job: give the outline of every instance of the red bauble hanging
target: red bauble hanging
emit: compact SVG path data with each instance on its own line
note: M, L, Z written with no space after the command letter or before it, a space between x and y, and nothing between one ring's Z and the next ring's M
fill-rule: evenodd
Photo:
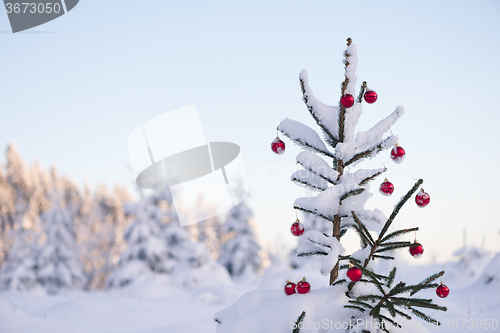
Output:
M271 146L273 152L279 155L283 154L285 151L285 143L278 137L276 137L276 139L272 141Z
M422 255L424 251L423 246L420 244L415 240L415 241L409 248L409 253L416 259L420 258Z
M449 289L442 281L441 284L437 287L436 291L436 295L441 298L446 298L449 294Z
M302 223L297 219L293 224L292 224L290 229L292 234L297 237L302 235L304 232L304 227Z
M399 163L403 162L403 161L405 157L405 150L400 146L396 143L396 145L392 148L391 153L391 159L395 162L399 164Z
M301 294L305 294L309 292L311 287L309 283L310 282L307 282L305 277L297 284L296 288L298 293Z
M295 293L296 291L296 284L292 282L289 280L287 280L285 285L284 290L286 294L287 295L291 295Z
M362 276L362 272L360 268L356 267L350 267L347 272L347 276L351 281L356 282L360 280Z
M377 101L378 97L377 93L373 90L367 90L364 95L364 98L367 103L371 104Z
M386 177L384 181L380 186L379 191L382 195L386 196L390 196L393 192L394 190L394 186L391 182L390 183Z
M420 189L422 190L416 195L415 199L416 205L422 208L426 206L430 203L430 198L429 194L424 191L424 189Z
M354 98L353 95L347 93L343 95L340 100L340 104L345 108L349 108L353 106L354 102Z

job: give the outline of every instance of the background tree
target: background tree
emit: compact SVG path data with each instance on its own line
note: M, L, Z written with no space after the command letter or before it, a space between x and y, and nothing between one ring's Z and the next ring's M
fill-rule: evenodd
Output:
M233 277L245 276L251 274L255 274L262 273L263 265L263 251L257 240L254 230L253 220L253 213L244 201L231 209L228 214L222 227L222 240L223 244L218 262L224 266Z
M134 279L148 272L160 274L172 272L177 260L175 252L170 250L163 236L162 223L170 214L170 205L162 203L164 201L169 202L169 198L164 191L158 191L146 198L141 190L142 199L137 203L128 205L127 211L135 215L135 219L132 223L126 230L124 234L124 239L127 243L127 247L121 255L117 269L109 279L107 283L109 287L122 286L132 283Z
M37 280L40 285L50 293L54 293L61 289L83 288L86 284L86 279L77 254L73 220L69 211L63 205L63 200L60 187L56 187L53 194L52 209L42 215L42 220L44 224L44 232L45 240L34 256L36 270Z

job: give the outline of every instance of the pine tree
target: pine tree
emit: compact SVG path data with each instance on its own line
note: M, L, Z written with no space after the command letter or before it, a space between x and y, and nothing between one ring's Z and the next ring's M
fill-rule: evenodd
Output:
M292 180L298 184L320 193L316 197L298 198L294 203L295 209L315 216L329 222L331 226L328 234L311 228L303 234L297 252L300 257L318 256L322 258L321 274L329 276L329 285L344 289L348 301L343 308L351 310L351 317L355 322L357 318L368 319L400 327L398 320L411 320L412 316L434 323L439 323L420 309L447 310L430 299L411 297L421 290L437 287L436 281L445 271L431 275L418 284L396 283L396 266L386 275L375 272L374 261L395 259L387 251L408 248L413 244L408 241L397 241L397 237L417 231L418 227L391 231L395 219L402 207L417 191L424 181L420 179L400 200L388 218L378 210L368 210L363 207L370 196L368 183L384 173L385 168L354 170L354 166L397 144L397 135L383 136L404 113L404 108L400 106L391 114L368 130L355 133L355 127L361 114L363 98L368 84L364 81L353 105L328 106L319 101L314 95L309 85L307 72L303 70L300 74L299 79L304 101L310 114L320 128L323 140L316 131L301 123L287 118L279 124L278 130L305 150L297 155L297 163L305 169L292 174ZM356 81L357 47L348 38L347 49L344 53L345 78L341 85L340 96L354 95ZM340 242L342 237L350 229L359 234L361 249L350 255L342 255L345 251ZM351 266L361 269L363 278L355 283L339 277L339 270L347 270ZM232 311L227 309L214 317L224 327L224 318ZM306 305L310 309L320 311L326 304ZM325 288L318 290L326 295L337 289ZM348 332L360 332L359 328L352 326ZM306 313L302 312L296 322L303 320ZM382 325L381 330L389 332L386 326ZM362 332L376 332L368 328ZM321 156L328 158L328 164Z
M231 209L222 227L222 234L224 238L220 256L217 261L224 266L233 277L237 277L252 274L256 274L260 273L263 267L263 252L254 233L253 216L252 212L244 201Z
M37 248L37 235L31 230L27 230L22 228L15 231L14 242L8 253L5 264L1 266L0 273L0 289L9 289L21 291L28 291L38 286L37 278L36 274L37 270L36 264L33 256Z
M76 248L76 240L73 227L74 227L70 214L63 206L63 200L61 196L61 188L56 188L52 196L52 209L42 215L42 220L44 224L44 234L46 238L45 242L37 251L34 256L37 279L38 283L49 293L55 293L61 289L83 288L86 284L86 279L77 254Z
M220 281L229 282L229 277L225 269L216 262L202 243L198 242L192 242L191 237L186 228L180 227L173 208L171 195L167 190L153 192L149 197L142 196L138 204L128 206L127 210L136 216L134 221L125 232L124 238L127 242L128 247L121 255L117 269L107 281L108 287L119 287L133 283L139 276L149 274L169 276L171 285L187 289L192 289L208 281L206 276L211 276L214 283Z
M20 156L15 145L9 142L6 152L6 172L0 171L0 235L0 266L6 257L6 261L1 270L1 287L22 290L30 289L35 285L34 278L32 251L36 248L36 232L40 232L39 218L40 212L47 208L45 195L43 187L39 184L41 169L37 162L29 169Z
M6 174L4 171L4 166L0 164L0 266L2 265L8 252L11 245L11 241L9 235L9 231L11 228L10 218L13 214L15 208L12 190L7 180Z
M134 205L129 205L129 210L134 211L136 217L132 224L125 230L124 239L129 246L121 255L117 270L113 274L108 280L107 284L109 287L124 286L133 282L134 278L149 272L160 274L169 273L173 270L177 261L176 256L168 247L163 235L161 224L164 217L168 217L169 211L161 208L162 192L160 190L151 196L147 197L142 196L141 200Z

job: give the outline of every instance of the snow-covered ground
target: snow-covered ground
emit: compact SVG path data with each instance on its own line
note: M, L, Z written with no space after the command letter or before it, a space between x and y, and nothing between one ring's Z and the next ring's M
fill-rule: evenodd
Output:
M306 304L320 294L313 291L326 287L326 278L319 275L316 268L291 270L280 266L272 266L260 280L236 282L224 285L214 285L188 291L170 287L168 278L147 277L128 287L96 292L68 291L50 296L40 292L24 293L5 291L0 293L0 333L44 332L57 333L86 332L131 332L205 333L217 331L213 315L235 303L237 299L247 291L258 289L276 289L276 293L264 292L278 305L286 305L291 308L298 304ZM420 296L432 298L439 304L448 307L447 313L428 311L444 324L438 328L423 324L430 331L479 332L484 330L488 332L500 332L500 255L496 255L492 260L490 256L476 260L474 266L462 266L457 263L447 263L444 281L451 291L447 299L438 299L433 290L424 291ZM413 265L397 260L398 270L397 278L409 282L417 282L443 267L439 265ZM286 296L282 290L285 279L299 280L305 275L312 286L311 294ZM258 312L254 314L256 320L264 322L272 319L274 311L287 311L283 308L275 307L265 315L270 318L262 318ZM328 332L324 331L309 330L303 332ZM292 332L290 328L284 328L283 332ZM246 319L253 319L251 314Z

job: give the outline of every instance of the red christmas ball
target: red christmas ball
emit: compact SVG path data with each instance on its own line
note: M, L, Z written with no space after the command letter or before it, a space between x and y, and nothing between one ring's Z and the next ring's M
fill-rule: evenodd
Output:
M354 97L350 94L345 94L341 97L340 102L340 104L345 108L349 108L353 106L354 102Z
M430 203L430 197L428 193L426 193L422 188L421 192L418 193L415 198L416 205L422 208L426 206Z
M350 267L347 272L347 276L351 281L356 282L360 280L362 276L362 270L357 267Z
M272 141L271 146L273 152L279 155L283 154L285 151L285 143L277 137L276 139Z
M291 295L295 293L296 291L296 284L288 280L284 288L286 295Z
M418 243L415 243L411 245L409 249L410 254L416 259L420 258L422 255L424 251L423 247L422 245Z
M384 195L385 196L389 196L393 193L394 189L394 185L390 182L386 178L384 182L381 184L379 189L380 193Z
M296 288L298 293L301 294L305 294L309 292L311 287L309 283L309 282L306 281L304 277L304 279L298 283Z
M301 236L304 232L304 228L303 224L299 221L298 220L292 224L290 230L291 228L291 233L295 236Z
M401 147L398 145L396 145L391 151L391 159L395 162L399 164L399 163L403 162L403 161L405 157L405 150Z
M436 291L436 295L441 298L446 298L449 294L449 288L445 285L442 283L437 287Z
M372 90L367 90L364 95L364 98L367 103L371 104L377 101L378 96L376 92Z

